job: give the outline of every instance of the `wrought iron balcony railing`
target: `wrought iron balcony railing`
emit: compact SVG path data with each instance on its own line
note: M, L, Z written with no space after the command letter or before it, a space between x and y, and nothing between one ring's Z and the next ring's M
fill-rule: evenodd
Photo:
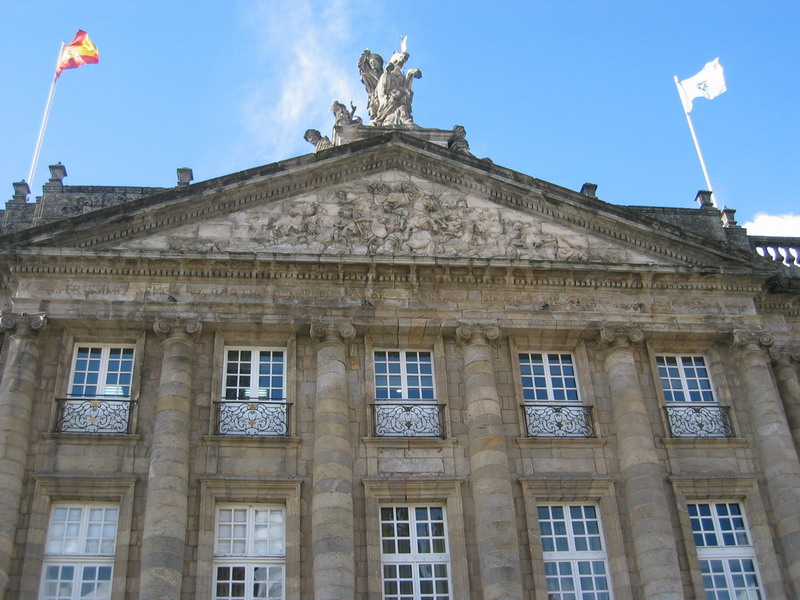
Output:
M445 437L444 421L443 416L444 405L433 402L428 402L409 400L401 401L382 401L372 404L374 423L374 433L376 437Z
M99 433L122 434L129 433L131 422L130 418L132 409L135 402L129 398L117 396L95 396L91 397L73 397L56 399L59 417L54 428L57 432L80 433Z
M526 432L529 437L574 437L591 438L596 437L592 419L592 406L556 404L552 403L527 403L522 405L526 426Z
M734 435L729 413L729 408L716 405L671 405L665 407L672 438L695 438L730 437Z
M221 435L242 436L290 436L289 420L291 404L280 400L223 400L214 403L217 409L216 433Z

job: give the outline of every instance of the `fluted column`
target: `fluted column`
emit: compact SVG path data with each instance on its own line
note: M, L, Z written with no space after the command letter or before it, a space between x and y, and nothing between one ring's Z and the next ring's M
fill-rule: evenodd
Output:
M6 314L0 316L0 328L8 332L6 336L8 346L7 359L0 385L0 598L4 597L7 587L9 570L14 553L16 533L20 516L19 512L24 483L31 425L34 392L40 374L41 342L38 335L46 326L45 314Z
M770 357L766 349L773 344L772 335L762 332L736 331L734 335L734 343L737 351L741 385L753 434L753 440L758 453L771 509L771 521L782 549L779 555L785 557L787 573L794 590L794 597L800 598L800 464L778 391L770 372Z
M800 349L796 348L791 349L785 348L770 348L769 352L773 360L773 370L780 395L786 415L788 424L796 449L800 456L800 376L797 371L800 364Z
M643 341L644 335L640 329L606 329L601 330L601 343L609 345L604 355L604 367L608 377L624 494L630 522L637 565L644 592L644 598L663 600L684 598L669 502L665 491L664 474L656 452L652 429L648 415L631 344Z
M197 321L177 321L157 320L154 326L155 333L166 336L162 344L163 353L151 449L143 529L140 595L140 600L180 600L188 515L187 509L190 450L190 425L191 387L194 357L194 337L201 332L201 324Z
M315 600L352 600L355 595L354 521L352 492L354 451L350 426L347 378L347 343L355 336L355 329L348 323L312 324L311 335L316 341L316 389L314 409L314 429L312 503L311 511L314 594Z
M474 506L477 547L484 600L506 600L523 598L520 558L514 503L501 409L492 362L491 342L499 337L501 331L496 327L459 326L456 331L457 340L462 346L464 364L462 376L466 405L471 474L470 479Z

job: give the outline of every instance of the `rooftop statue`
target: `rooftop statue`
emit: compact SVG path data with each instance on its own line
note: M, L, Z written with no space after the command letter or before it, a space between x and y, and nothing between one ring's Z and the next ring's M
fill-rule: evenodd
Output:
M315 152L318 152L334 147L327 136L322 136L318 129L307 129L304 135L305 140L315 146Z
M420 69L411 69L404 73L403 68L410 55L406 52L407 36L401 41L401 49L393 53L385 68L383 66L384 62L381 56L366 49L362 54L358 62L359 70L368 95L368 110L371 120L370 125L388 127L400 125L413 125L411 106L413 97L412 84L414 78L422 78Z

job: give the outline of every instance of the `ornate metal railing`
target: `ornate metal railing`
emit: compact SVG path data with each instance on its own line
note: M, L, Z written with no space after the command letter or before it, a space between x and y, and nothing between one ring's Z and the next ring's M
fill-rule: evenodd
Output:
M117 396L96 396L92 397L80 397L60 398L56 399L58 406L58 418L55 429L58 432L81 433L105 433L120 434L129 433L131 422L130 416L135 401Z
M579 405L563 405L551 403L527 403L522 405L526 426L526 432L529 437L580 437L591 438L596 436L592 420L592 407Z
M729 413L729 408L716 405L705 406L701 405L680 405L678 406L666 406L665 408L669 423L672 437L681 438L731 437L734 435Z
M382 401L372 405L374 421L374 436L379 437L445 437L444 421L443 416L444 405L431 402L420 402L407 400L398 402L394 401Z
M278 400L263 401L259 400L242 401L238 400L223 400L214 403L217 407L217 416L216 433L221 435L258 436L290 436L289 420L291 404Z
M788 265L800 266L800 238L761 236L748 236L749 239L755 251L760 255L778 262Z

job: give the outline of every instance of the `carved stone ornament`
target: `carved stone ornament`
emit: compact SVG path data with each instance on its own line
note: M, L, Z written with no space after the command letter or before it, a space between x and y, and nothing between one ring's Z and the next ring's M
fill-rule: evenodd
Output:
M315 146L315 153L334 147L333 145L327 136L322 136L319 130L313 129L307 129L304 135L304 139Z
M348 322L318 322L312 324L310 328L310 334L312 338L319 343L331 342L342 343L348 342L354 338L356 331L352 324Z
M630 343L641 343L644 339L644 333L640 328L626 327L606 327L600 330L600 338L602 343L606 344L619 343L617 344L627 345Z
M756 345L768 349L774 344L774 338L771 333L760 331L737 330L733 332L734 339L733 340L734 346L743 347L751 345Z
M156 333L162 335L172 335L176 334L181 335L195 336L200 334L202 330L202 324L199 320L163 319L157 319L154 324L153 328Z
M501 332L500 328L494 325L465 325L457 326L455 333L457 342L463 345L475 343L490 343L498 340L501 336Z
M409 125L413 125L411 105L413 98L412 85L413 79L422 77L422 72L418 69L411 69L404 73L403 68L409 57L407 50L407 38L403 38L400 50L394 52L384 68L384 62L381 56L366 49L359 58L358 67L368 95L368 110L371 120L370 125L386 127Z
M17 328L18 325L22 324L24 328L34 331L41 331L45 329L47 322L46 313L24 313L20 314L10 313L5 313L0 316L0 329L5 330L11 330Z
M789 363L793 362L800 364L800 347L796 346L770 346L768 351L772 360L776 362L783 361Z

